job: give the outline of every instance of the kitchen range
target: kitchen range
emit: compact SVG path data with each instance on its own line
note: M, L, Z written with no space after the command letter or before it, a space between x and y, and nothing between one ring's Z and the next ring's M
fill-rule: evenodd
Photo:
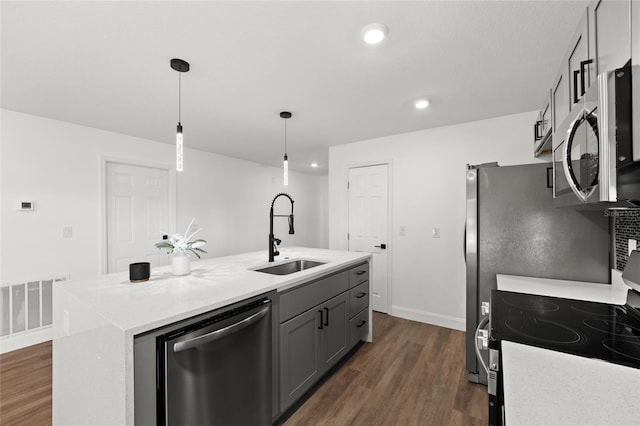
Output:
M640 395L640 294L630 289L628 303L622 305L499 290L493 290L491 296L491 329L489 343L489 424L545 424L570 422L577 424L634 424L637 420L635 403ZM571 355L558 364L581 366L585 369L574 377L569 367L556 371L551 360L542 372L534 367L514 366L527 361L509 346L503 351L504 345L518 344L525 354L528 346L545 349L528 355L543 363L551 350ZM595 396L584 395L585 390L595 390L597 385L589 385L597 376L589 374L596 368L612 369L624 377L615 383L615 375L607 377L613 388L606 393ZM634 284L628 278L624 281L640 289L640 276L637 272L640 267L640 252L634 251L626 269L635 269ZM562 390L545 386L540 389L536 374L548 381L554 376L563 378ZM543 393L557 402L554 406L547 406ZM590 365L593 360L601 360L613 364L605 367L601 361ZM573 287L574 298L580 294L580 290ZM575 356L587 358L587 363L583 363Z

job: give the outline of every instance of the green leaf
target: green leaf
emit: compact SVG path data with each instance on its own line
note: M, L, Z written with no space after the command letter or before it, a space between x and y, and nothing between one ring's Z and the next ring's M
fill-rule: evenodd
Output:
M160 248L160 249L163 248L173 249L174 247L171 243L162 241L164 242L155 243L155 247Z
M191 248L195 248L203 246L206 242L206 241L200 239L189 243L189 244Z
M194 250L204 253L206 253L208 252L202 249L197 247L198 248L194 248Z
M195 254L198 258L199 259L201 258L199 254L194 250L193 249L189 249L191 252Z

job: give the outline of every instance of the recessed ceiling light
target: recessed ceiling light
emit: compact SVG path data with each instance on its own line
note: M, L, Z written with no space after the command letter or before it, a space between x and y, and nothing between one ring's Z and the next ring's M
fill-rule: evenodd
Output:
M368 44L377 44L384 40L384 39L388 34L388 28L383 24L373 23L364 27L361 32L362 37L364 41Z
M318 163L317 162L313 162L309 165L313 168L317 168L318 167Z
M420 99L415 102L415 108L418 109L424 109L428 107L429 105L429 101L425 99Z

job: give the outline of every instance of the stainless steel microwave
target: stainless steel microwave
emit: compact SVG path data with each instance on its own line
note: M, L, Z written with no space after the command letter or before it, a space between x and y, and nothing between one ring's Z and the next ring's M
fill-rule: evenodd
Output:
M634 144L632 124L632 85L631 64L629 61L623 68L600 74L582 98L580 107L575 107L554 135L553 148L553 186L554 202L556 206L583 205L596 208L631 207L640 206L640 160L640 134L636 135Z

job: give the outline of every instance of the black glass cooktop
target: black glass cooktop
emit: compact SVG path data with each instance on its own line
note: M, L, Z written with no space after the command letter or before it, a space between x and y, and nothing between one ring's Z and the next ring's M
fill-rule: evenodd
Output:
M595 358L640 369L640 311L628 305L622 306L536 295L493 290L491 296L491 330L490 348L499 349L500 341L505 340L591 358Z

